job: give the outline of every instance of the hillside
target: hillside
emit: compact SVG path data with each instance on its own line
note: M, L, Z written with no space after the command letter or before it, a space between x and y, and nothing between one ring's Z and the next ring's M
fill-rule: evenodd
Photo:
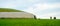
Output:
M7 8L0 8L0 12L23 12L20 10L13 9Z

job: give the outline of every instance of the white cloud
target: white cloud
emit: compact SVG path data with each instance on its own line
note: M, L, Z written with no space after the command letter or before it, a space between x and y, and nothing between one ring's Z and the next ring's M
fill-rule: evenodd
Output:
M28 8L24 10L24 11L32 13L34 13L33 10L34 12L33 7L28 7Z
M39 3L38 4L34 4L33 7L34 8L39 10L43 10L48 9L48 4L46 3L43 4Z
M42 16L54 16L58 13L49 13L41 15Z
M44 3L43 4L39 3L38 4L34 4L33 7L34 8L35 6L35 9L42 10L51 9L56 8L60 8L60 3L56 3L52 4Z
M35 2L39 0L37 0L27 0L30 2Z
M55 15L60 14L60 12L52 12L54 13L49 13L41 15L38 15L38 17L46 19L47 17L47 19L51 17L49 16L56 17L57 17L57 19L60 17Z
M17 8L17 7L20 7L23 6L24 7L24 4L25 6L27 5L28 6L27 9L25 8L25 10L23 10L34 14L37 15L37 18L39 18L40 16L44 17L44 16L53 16L56 15L57 13L48 13L48 14L41 15L40 14L38 15L39 12L38 11L43 11L47 9L54 9L54 8L60 8L60 3L53 3L53 4L49 4L46 2L47 0L17 0L15 1L15 0L8 0L8 2L7 3L5 3L3 5L0 5L0 7L5 7L5 8ZM29 5L31 3L32 5L31 6ZM37 3L38 2L38 3ZM26 5L25 4L26 4Z
M28 7L28 9L26 11L30 12L36 15L38 19L39 17L43 18L46 17L44 18L49 18L50 16L54 16L58 14L59 13L49 13L41 15L40 14L38 15L39 12L37 11L43 11L47 9L49 9L60 8L60 3L49 4L45 3L44 4L38 3L40 4L35 4L32 6Z
M54 4L50 4L49 3L48 8L60 8L60 3L52 3Z

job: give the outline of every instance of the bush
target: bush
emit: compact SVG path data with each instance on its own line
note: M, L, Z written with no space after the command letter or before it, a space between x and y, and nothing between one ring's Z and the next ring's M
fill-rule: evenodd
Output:
M56 19L56 17L53 18Z
M6 19L3 17L1 17L1 19Z
M36 19L36 16L34 14L34 19Z

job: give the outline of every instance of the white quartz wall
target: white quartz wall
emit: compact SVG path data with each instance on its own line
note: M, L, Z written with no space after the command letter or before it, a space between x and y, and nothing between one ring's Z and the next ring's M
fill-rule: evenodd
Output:
M34 16L35 15L25 12L0 12L0 18L3 17L8 18L6 17L11 18L33 18Z

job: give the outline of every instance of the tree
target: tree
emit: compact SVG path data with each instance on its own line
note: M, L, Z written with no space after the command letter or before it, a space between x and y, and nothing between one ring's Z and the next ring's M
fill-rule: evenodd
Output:
M56 17L53 18L56 19Z
M52 19L52 17L49 18Z
M1 19L6 19L3 17L1 17Z
M34 14L34 19L36 19L36 16Z

